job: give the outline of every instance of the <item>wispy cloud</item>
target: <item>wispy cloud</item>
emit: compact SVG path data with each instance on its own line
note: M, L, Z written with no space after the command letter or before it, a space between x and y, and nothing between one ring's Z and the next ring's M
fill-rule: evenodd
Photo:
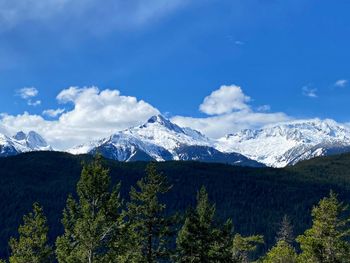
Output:
M21 97L22 99L26 100L27 104L30 106L37 106L41 104L41 102L40 100L36 100L34 99L39 93L39 91L34 87L24 87L23 89L17 90L16 95Z
M304 86L302 89L302 94L305 96L312 98L316 98L318 97L317 93L317 89L315 88L313 88L309 86Z
M344 79L341 79L337 80L334 84L335 87L346 87L348 83L348 80Z
M29 99L37 96L39 92L36 88L32 87L25 87L21 89L16 92L18 96L19 95L22 99Z
M28 100L27 103L29 106L35 106L33 107L40 105L41 105L41 100Z
M141 0L106 0L102 2L97 0L56 0L0 0L0 31L7 30L28 22L45 22L48 24L55 24L59 25L68 21L71 26L78 25L80 28L86 26L84 29L93 31L114 30L125 30L126 28L143 26L158 20L159 18L166 17L172 12L184 6L188 5L190 1L174 0L169 1L163 0L151 0L147 1Z
M239 46L245 45L245 42L238 40L237 39L234 43Z
M65 112L65 109L59 108L57 109L52 109L44 110L42 114L46 116L51 117L53 118L58 116Z
M267 112L271 110L271 106L269 105L262 105L258 107L257 110L257 111L262 112Z

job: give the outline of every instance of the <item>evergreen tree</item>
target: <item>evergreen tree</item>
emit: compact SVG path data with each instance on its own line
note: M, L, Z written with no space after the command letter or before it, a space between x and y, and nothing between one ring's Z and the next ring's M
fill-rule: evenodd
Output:
M293 232L293 228L287 215L285 215L282 220L279 231L277 232L276 241L276 245L268 251L268 252L261 262L264 263L296 263L298 257L296 252L293 246L294 240Z
M233 241L232 258L234 263L248 263L249 261L249 254L255 251L256 250L258 245L264 243L263 237L259 235L250 236L248 237L244 237L237 233L234 237Z
M18 230L19 235L19 239L11 238L9 244L12 252L9 259L10 263L47 263L53 261L53 252L52 248L48 244L48 229L46 217L44 216L42 207L38 204L36 202L33 206L33 211L23 217L23 225L20 226Z
M329 196L321 200L318 205L314 207L312 211L313 223L311 228L305 231L305 233L297 238L297 241L300 245L302 252L300 256L300 261L305 263L309 262L316 263L338 263L350 262L349 245L348 239L350 235L350 231L349 226L350 218L344 216L344 212L346 212L347 208L344 204L338 201L337 195L331 192Z
M295 242L294 241L293 227L287 215L284 215L284 216L280 225L280 228L277 234L276 238L276 242L283 241L291 245Z
M164 194L168 192L171 188L166 181L166 177L157 171L155 163L150 163L146 169L146 176L137 182L137 189L132 186L130 193L130 201L128 204L128 215L130 223L130 230L135 233L135 238L131 253L134 254L134 262L146 262L151 263L169 259L171 253L169 247L175 221L174 222L174 217L169 217L165 215L166 205L159 200Z
M262 263L296 263L298 258L297 254L295 250L290 244L283 240L279 240L276 245L270 250L262 261Z
M210 251L209 252L209 257L213 263L230 263L233 261L232 257L232 253L233 231L233 224L231 219L228 219L223 226L215 228L213 230L212 237L213 235L213 240Z
M213 262L211 256L217 254L213 250L213 220L215 212L215 205L209 203L208 196L205 187L202 187L197 194L197 205L195 210L190 210L185 220L185 222L178 234L177 241L177 262L183 262L200 263Z
M110 262L111 258L117 255L122 255L122 251L115 251L122 247L117 245L122 242L122 232L124 228L123 217L121 211L121 206L122 202L119 195L119 185L110 191L110 182L109 171L102 166L102 157L98 155L91 164L84 165L77 187L78 201L70 196L67 201L66 208L64 209L62 222L65 230L64 234L56 239L56 250L57 258L60 263L73 263L86 262L90 263L97 262ZM113 262L117 261L117 257Z
M201 243L199 239L200 234L199 225L200 225L198 216L194 210L190 208L187 213L184 224L180 230L179 230L176 242L177 243L177 247L176 262L186 263L187 262L191 262L195 263L200 262L200 256L201 258L200 252L203 252L202 258L206 257L206 252L199 250L200 245Z

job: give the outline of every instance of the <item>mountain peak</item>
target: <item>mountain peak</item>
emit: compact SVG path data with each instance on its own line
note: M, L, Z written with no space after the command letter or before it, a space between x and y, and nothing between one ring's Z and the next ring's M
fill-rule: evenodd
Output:
M15 140L20 141L26 141L29 146L33 148L44 147L48 147L48 146L47 142L43 139L43 137L36 132L34 131L29 131L29 133L27 134L22 131L18 131L13 137Z
M0 157L4 157L14 155L25 152L37 151L41 151L43 150L48 151L53 150L51 146L47 144L47 142L37 133L33 131L26 133L22 131L18 131L14 136L10 137L0 133Z
M46 141L44 140L42 136L37 133L33 131L30 131L27 136L27 140L30 145L34 148L41 147L47 147L48 145Z
M133 154L137 154L144 153L159 161L170 160L176 160L180 158L176 152L179 147L196 145L197 146L211 146L211 141L200 133L188 128L183 128L173 123L168 119L161 115L154 115L146 123L140 126L130 128L116 133L107 138L101 140L95 143L90 143L68 150L72 153L89 153L94 152L94 149L103 149L105 156L119 160L129 160Z
M163 123L168 122L170 121L163 116L164 115L159 114L157 115L155 115L149 118L147 122L148 123L153 123L157 122L158 123Z
M20 141L25 140L27 136L23 131L20 131L16 133L13 137L15 139Z
M166 128L170 130L172 130L179 133L184 133L183 129L177 125L173 123L168 119L163 116L164 115L159 114L157 115L155 115L148 119L147 123L141 127L146 127L150 125L157 124Z

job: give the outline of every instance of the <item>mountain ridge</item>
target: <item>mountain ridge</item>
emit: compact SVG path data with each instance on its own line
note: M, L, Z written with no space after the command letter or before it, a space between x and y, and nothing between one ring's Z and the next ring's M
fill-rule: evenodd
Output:
M88 142L74 147L65 151L74 154L94 154L99 152L106 157L115 160L128 162L133 161L149 161L190 160L206 162L219 162L247 166L267 166L279 168L295 164L303 160L307 160L315 157L350 152L350 128L330 119L323 120L319 119L297 120L267 125L259 129L245 129L217 139L211 139L200 132L190 128L182 127L161 115L156 115L149 118L144 124L115 132L108 137ZM0 157L4 157L30 151L53 150L40 135L34 132L24 133L19 131L15 136L11 137L0 135Z
M18 131L15 135L11 137L0 133L0 157L6 157L26 152L37 151L43 151L54 150L45 140L42 136L35 132L31 131L27 134L22 131Z
M216 144L216 148L224 152L238 152L246 156L251 159L261 162L268 166L277 167L284 167L289 165L293 165L303 160L310 159L319 156L330 154L345 152L349 151L350 141L350 128L329 119L322 120L320 119L311 119L309 120L298 120L268 125L260 129L247 129L236 133L230 134L217 140Z
M76 154L84 154L88 153L92 154L99 152L105 157L115 160L121 161L142 160L168 161L173 160L192 160L206 162L217 162L228 163L233 165L254 166L265 166L238 153L223 153L214 148L212 140L201 133L195 130L188 128L183 128L173 123L161 115L151 116L145 124L120 131L113 134L110 137L78 146L68 150L69 153Z

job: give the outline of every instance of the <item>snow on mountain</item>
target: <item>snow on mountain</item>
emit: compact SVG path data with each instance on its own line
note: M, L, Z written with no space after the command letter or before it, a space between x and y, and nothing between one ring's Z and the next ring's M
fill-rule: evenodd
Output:
M125 161L130 157L128 153L133 154L137 150L142 151L158 161L162 161L170 159L178 159L175 149L183 145L196 145L207 146L211 145L211 141L199 132L186 128L182 128L160 115L151 117L144 125L130 128L116 133L107 138L78 146L68 150L68 152L75 154L89 153L90 152L97 148L109 148L115 152L114 159Z
M95 148L103 144L108 139L103 139L101 140L97 140L88 142L74 147L67 150L67 152L68 152L75 155L81 154L85 154L90 152Z
M46 141L37 133L33 131L31 131L27 134L21 131L12 137L7 136L3 134L0 134L0 157L10 156L25 152L34 151L38 151L53 150L50 145L48 145Z
M187 128L182 128L160 115L158 115L150 118L147 123L141 126L129 129L124 131L124 134L134 137L146 143L154 144L158 146L168 150L173 154L175 154L175 149L183 145L196 145L207 146L211 145L211 141L206 137L200 133L194 130Z
M268 166L279 167L283 167L288 165L292 165L302 160L310 159L314 157L350 151L350 128L328 119L325 120L315 119L309 120L301 120L269 125L257 130L247 129L221 138L215 143L215 147L222 152L237 152Z
M167 160L180 160L217 161L234 164L241 165L260 166L257 162L250 160L239 154L232 154L222 153L213 148L213 141L208 138L199 132L188 128L183 128L173 123L169 120L160 115L151 117L145 124L118 132L107 138L78 146L67 151L74 154L91 153L99 152L106 157L121 161L146 160L166 161Z
M350 128L331 120L323 120L317 119L292 121L266 126L260 129L247 129L224 137L217 140L211 140L199 132L191 129L178 126L162 116L158 115L151 118L143 125L120 131L107 138L89 143L74 148L68 151L74 154L101 152L105 157L121 161L148 160L164 161L169 160L183 160L214 161L235 164L241 162L245 165L254 166L260 163L274 167L282 167L295 164L300 161L320 156L350 151ZM251 164L252 159L256 162Z
M199 132L189 128L184 128L177 125L160 115L152 117L143 125L119 131L107 138L90 142L73 148L67 151L73 154L93 154L98 152L108 158L121 161L136 161L140 160L147 161L153 160L157 161L178 160L230 163L234 165L257 166L265 165L275 167L283 167L296 164L300 161L320 156L350 152L350 128L329 119L323 120L318 119L290 121L266 126L260 129L248 129L228 135L217 140L210 139ZM12 137L0 134L0 157L15 155L22 152L48 150L53 150L40 135L32 131L27 134L23 132L19 132Z

